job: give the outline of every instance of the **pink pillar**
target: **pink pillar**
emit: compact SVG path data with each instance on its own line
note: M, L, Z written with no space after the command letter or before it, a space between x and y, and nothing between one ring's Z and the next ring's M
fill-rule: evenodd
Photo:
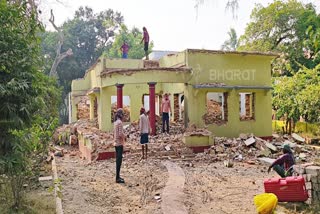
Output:
M148 83L149 87L149 104L150 112L149 116L150 124L152 130L151 135L155 135L156 133L156 126L155 103L155 88L156 82L150 82Z
M116 84L117 90L117 109L119 108L123 108L123 89L122 91L124 84Z

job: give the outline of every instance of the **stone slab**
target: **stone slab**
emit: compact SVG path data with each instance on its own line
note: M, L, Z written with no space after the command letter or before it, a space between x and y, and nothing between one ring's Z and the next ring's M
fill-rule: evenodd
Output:
M313 176L320 176L320 166L309 166L307 167L306 168L306 174L311 174Z
M293 138L297 141L301 142L305 142L305 139L297 134L296 133L292 133L291 137L292 135L292 139Z
M252 137L251 137L243 142L246 144L244 145L249 146L255 143L256 142L254 138Z

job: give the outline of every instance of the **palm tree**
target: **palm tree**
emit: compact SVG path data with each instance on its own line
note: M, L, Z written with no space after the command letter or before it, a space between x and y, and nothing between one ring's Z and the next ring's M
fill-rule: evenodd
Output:
M221 47L222 51L223 50L233 51L237 49L238 45L238 40L236 32L234 28L230 28L230 31L228 33L229 39L225 41Z

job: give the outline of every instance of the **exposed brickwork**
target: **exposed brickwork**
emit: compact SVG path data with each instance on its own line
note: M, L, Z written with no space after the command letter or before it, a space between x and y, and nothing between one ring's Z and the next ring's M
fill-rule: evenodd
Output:
M207 113L202 117L206 125L211 124L224 124L228 119L228 104L227 106L228 93L226 92L224 93L223 94L223 98L224 102L219 102L213 99L209 99L208 98L206 108L207 106ZM219 94L221 93L217 93L215 94ZM223 108L223 112L222 110Z
M306 165L295 165L294 167L294 171L298 174L303 176L305 180L306 184L306 188L308 191L309 199L307 202L307 203L312 204L319 204L320 202L320 166L315 166L308 164L304 164Z
M245 115L240 115L240 120L244 121L247 120L254 120L255 118L255 93L251 93L249 94L245 94ZM241 113L241 100L242 102L241 98L239 104L240 111ZM241 97L241 93L238 95Z
M174 121L178 121L179 119L179 94L174 94L174 102L173 106L174 116Z
M77 117L78 121L80 119L89 119L90 117L90 102L88 97L86 96L82 96L80 102L76 105L77 109Z

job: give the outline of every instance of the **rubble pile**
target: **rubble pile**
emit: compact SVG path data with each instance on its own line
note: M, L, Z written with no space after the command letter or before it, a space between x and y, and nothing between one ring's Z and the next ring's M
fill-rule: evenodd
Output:
M197 125L193 124L190 124L188 128L186 130L184 134L186 136L210 136L212 133L206 129L204 128L199 128L195 126Z
M281 136L274 134L272 141L267 141L258 137L256 137L251 134L239 134L241 135L237 138L214 137L214 145L209 148L203 156L208 155L217 160L223 160L230 159L238 161L244 161L249 163L254 164L258 157L262 157L273 158L273 159L277 158L283 154L282 151L283 145L288 144L291 148L296 158L296 162L303 162L310 161L317 156L317 150L313 148L298 144L299 142L297 139L295 133L291 136L287 135ZM201 157L206 159L207 157Z
M130 122L130 106L128 106L124 105L123 107L124 115L123 122ZM116 103L112 103L111 110L111 119L112 123L114 122L115 114L117 110L117 107Z
M217 123L221 123L223 122L222 113L222 103L218 102L214 100L208 100L207 103L207 111L202 117L206 125L209 124Z
M74 135L77 136L77 128L80 127L86 128L86 126L89 130L91 126L92 127L98 128L97 120L89 121L91 120L85 119L81 119L76 122L68 124L64 124L56 129L53 135L52 139L54 144L62 145L66 144L70 144L69 143L70 136ZM73 137L72 137L73 139L75 138Z
M90 102L88 97L86 96L82 96L80 101L77 105L77 110L78 108L77 115L77 119L89 119L90 117Z
M65 144L76 145L79 143L79 140L84 140L81 138L89 139L92 146L91 152L96 154L101 151L104 151L112 147L113 147L113 134L99 130L98 127L97 120L89 121L91 120L78 120L76 123L66 124L57 128L53 136L53 143L57 145L61 145Z

